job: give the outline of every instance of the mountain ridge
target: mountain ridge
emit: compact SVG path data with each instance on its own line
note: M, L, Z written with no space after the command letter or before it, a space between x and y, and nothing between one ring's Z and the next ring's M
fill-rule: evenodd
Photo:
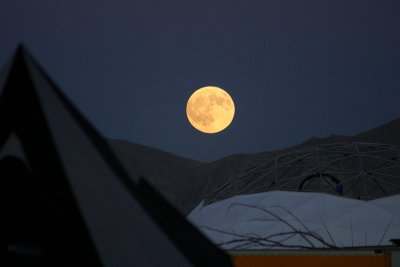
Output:
M298 145L286 148L270 151L248 154L234 154L209 163L194 160L178 156L162 150L124 140L118 140L108 139L110 145L134 180L140 176L144 177L152 184L174 205L186 215L203 199L209 194L243 171L251 167L262 163L282 154L288 153L297 149L313 146L331 143L354 142L367 142L400 145L400 118L399 118L353 136L331 135L324 138L311 138Z

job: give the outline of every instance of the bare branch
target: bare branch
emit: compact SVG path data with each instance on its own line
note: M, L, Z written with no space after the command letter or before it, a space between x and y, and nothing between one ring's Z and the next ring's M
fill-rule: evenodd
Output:
M263 207L258 206L254 205L245 204L241 203L232 203L228 209L228 210L234 206L241 206L259 210L264 212L268 214L277 219L286 225L294 231L296 232L297 230L294 226L274 213L268 210ZM307 243L309 243L310 246L314 248L315 247L313 243L305 236L301 234L301 235Z
M332 236L329 231L325 223L320 215L319 216L321 221L331 240L334 245L336 246L336 245L335 241L334 241Z
M382 241L383 241L384 237L386 234L386 233L390 226L394 218L395 217L392 217L385 230L379 243L378 246L380 246Z

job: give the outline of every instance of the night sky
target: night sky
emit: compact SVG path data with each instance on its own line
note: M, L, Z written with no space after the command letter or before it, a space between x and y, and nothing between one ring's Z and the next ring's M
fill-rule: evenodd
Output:
M4 65L19 42L23 42L63 91L105 137L123 139L161 149L185 157L209 162L235 153L252 153L288 147L299 143L314 136L325 137L333 134L352 135L400 117L400 1L336 0L273 0L220 0L183 1L172 0L62 1L2 0L0 4L0 66ZM236 115L231 126L219 134L209 135L198 132L188 123L185 111L187 99L193 91L207 85L215 85L226 89L235 101Z

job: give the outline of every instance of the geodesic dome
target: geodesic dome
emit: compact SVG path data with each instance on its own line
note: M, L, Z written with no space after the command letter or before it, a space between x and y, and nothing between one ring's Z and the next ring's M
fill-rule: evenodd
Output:
M359 199L369 200L388 196L400 193L400 147L396 145L373 143L350 142L352 143L339 143L318 145L299 149L278 156L262 164L253 167L244 171L214 192L205 199L206 204L212 203L219 200L238 195L270 191L274 190L291 191L319 192Z

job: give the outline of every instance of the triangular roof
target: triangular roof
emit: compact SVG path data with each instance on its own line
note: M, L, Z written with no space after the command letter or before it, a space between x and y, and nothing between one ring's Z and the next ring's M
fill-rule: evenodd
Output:
M0 75L0 153L11 136L16 136L20 143L28 165L34 175L34 182L30 182L31 190L23 184L18 185L28 191L38 190L47 203L51 203L52 213L46 220L54 220L50 225L52 233L60 236L50 238L58 251L55 256L75 258L69 261L79 264L79 258L86 255L91 266L178 266L230 266L230 258L204 237L178 212L142 179L133 181L113 154L106 142L61 92L23 46L19 46L13 58Z

